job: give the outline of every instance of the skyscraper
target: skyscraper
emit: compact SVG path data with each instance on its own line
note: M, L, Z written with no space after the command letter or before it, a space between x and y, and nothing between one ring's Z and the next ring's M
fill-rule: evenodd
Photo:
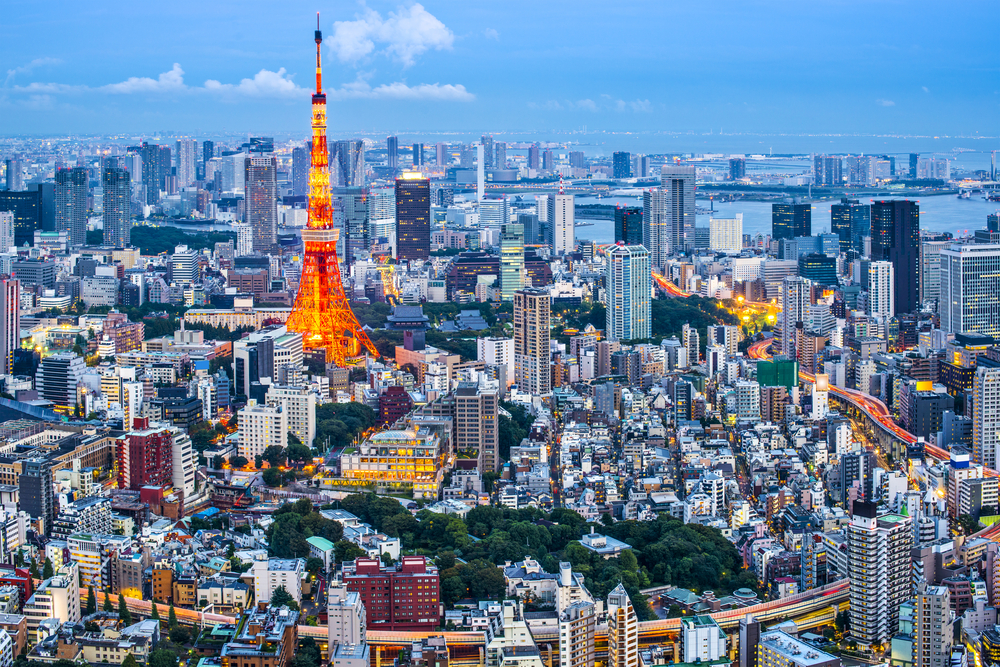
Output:
M86 241L86 230L88 215L88 208L87 204L89 183L87 169L83 167L76 167L71 169L59 169L55 175L55 201L56 231L67 231L70 244L75 245L84 245Z
M893 290L894 275L894 268L890 262L882 261L874 261L869 264L868 297L868 314L885 325L889 319L895 315L895 302Z
M246 191L245 220L253 229L253 251L266 254L271 252L277 240L277 161L275 156L254 155L245 157L245 185Z
M205 165L214 157L215 149L215 142L210 140L206 140L202 142L202 160Z
M606 293L607 298L605 338L612 341L646 339L651 337L651 299L652 281L649 254L644 246L618 244L609 250L607 257Z
M414 143L412 146L412 156L413 166L416 167L424 166L424 152L423 143Z
M20 347L20 284L18 280L0 276L0 326L0 368L0 374L9 375L13 373L13 361L14 351Z
M396 223L396 255L398 260L425 260L429 258L430 248L430 187L429 180L416 173L404 173L395 183Z
M493 147L494 158L493 169L502 170L507 168L507 163L506 154L507 144L504 142L494 142Z
M857 200L842 198L840 202L831 206L831 232L838 235L841 252L847 254L849 262L864 253L863 238L871 235L871 208L868 204L863 205Z
M575 248L575 195L557 194L551 196L547 201L549 210L547 220L549 235L549 241L554 255L561 255L573 252Z
M595 604L585 601L580 601L569 605L559 616L559 627L560 667L591 667L595 662L594 640L596 624Z
M638 620L630 599L622 583L619 583L608 596L607 604L608 614L608 652L607 667L638 667L640 663L638 651Z
M911 564L910 551L913 541L910 517L894 514L878 514L876 503L854 502L851 521L847 528L848 574L850 581L851 635L862 645L884 644L897 629L900 606L911 597Z
M1000 294L995 277L1000 271L1000 244L953 244L940 249L940 295L939 302L940 328L946 332L963 333L969 332L1000 337Z
M196 142L191 139L180 139L176 141L177 179L177 186L181 189L192 184L196 179L196 171L195 167L196 161Z
M752 614L747 614L740 619L739 632L739 660L738 667L757 667L757 660L758 648L760 641L761 629L760 622L756 620Z
M951 604L948 586L930 585L925 581L918 583L915 601L912 638L913 642L911 655L913 667L946 667L951 664L954 630L954 613Z
M15 245L19 247L26 245L32 246L34 242L34 231L41 228L42 212L42 190L30 190L28 191L0 191L0 211L8 211L13 213L14 219L14 227Z
M486 170L487 169L494 169L495 162L494 159L494 143L492 135L481 135L481 143L483 147L483 157Z
M308 195L309 186L308 180L310 161L310 153L309 142L306 146L294 148L292 154L292 181L293 195L298 196Z
M717 218L713 216L710 220L709 229L709 246L712 251L734 255L738 255L742 252L743 236L743 213L737 213L733 218Z
M663 271L669 257L671 248L666 205L667 198L662 188L652 188L643 192L643 245L650 251L651 263L658 271Z
M694 243L694 234L696 210L695 195L696 171L695 166L666 165L661 169L661 185L665 198L664 202L670 239L670 249L678 253Z
M509 224L503 224L500 240L501 245L500 266L500 277L501 301L513 301L514 293L524 287L524 227L520 224Z
M542 152L542 171L555 171L555 154L551 149L547 149Z
M0 253L5 253L9 252L11 248L15 247L15 225L13 212L9 211L0 211Z
M615 243L622 242L628 245L641 245L643 240L642 209L637 207L616 207L615 212Z
M731 158L729 161L729 172L730 180L739 180L746 177L746 160L743 158Z
M505 194L498 197L485 198L480 202L479 209L479 226L481 229L486 228L500 228L509 222L510 218L510 209L509 202Z
M492 472L497 470L502 462L498 449L498 419L499 385L491 381L481 382L460 382L455 392L455 408L460 422L464 421L465 425L457 430L455 442L457 452L476 452L479 471Z
M976 370L973 381L972 398L973 461L988 468L996 469L1000 451L1000 368L992 368L979 366Z
M811 299L811 285L809 280L794 276L789 276L784 278L782 282L781 299L782 310L781 317L781 350L783 355L793 358L797 358L795 347L796 331L796 324L806 320Z
M5 161L6 177L6 189L9 191L21 191L24 189L22 168L21 161L16 158L10 158Z
M389 136L386 141L387 143L387 166L391 174L395 175L399 167L398 160L398 136Z
M772 236L774 240L799 237L811 236L811 205L803 204L773 203L772 208Z
M530 169L539 170L541 166L540 154L540 148L538 144L535 144L529 147L527 157L528 168Z
M913 313L919 306L920 263L919 208L917 202L906 200L894 200L890 201L876 201L871 206L871 260L892 262L895 274L894 282L896 313Z
M364 144L362 140L342 140L334 142L331 148L330 164L332 185L336 187L365 187L365 165Z
M626 179L631 177L631 157L629 152L625 151L617 151L613 153L612 162L612 170L613 178L618 179Z
M439 141L435 146L435 154L436 164L439 166L444 166L450 163L447 144Z
M546 290L534 288L527 288L514 293L514 338L515 382L520 390L537 396L548 394L551 389L551 373L549 365L550 322L551 298Z
M130 247L131 213L131 176L124 166L124 159L115 157L109 157L104 160L102 167L102 185L104 193L103 230L104 245L114 247Z
M159 145L144 143L141 145L140 154L142 162L142 182L146 191L146 196L145 203L148 205L154 205L159 202L161 185L160 161L161 157Z
M839 156L814 155L814 185L821 186L840 186L842 181L842 163Z
M910 153L909 156L909 179L917 179L917 170L919 159L919 154Z
M349 266L353 264L356 258L370 248L369 233L369 213L368 194L365 188L353 187L351 188L334 188L333 195L339 202L343 217L343 242L344 262Z

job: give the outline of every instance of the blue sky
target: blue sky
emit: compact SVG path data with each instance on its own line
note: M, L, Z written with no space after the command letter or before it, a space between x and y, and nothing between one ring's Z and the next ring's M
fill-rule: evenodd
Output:
M412 132L433 131L589 130L780 133L1000 134L1000 91L993 2L833 1L608 2L425 0L421 3L223 0L146 3L82 3L6 0L0 31L0 134L118 133L307 132L315 11L323 12L325 84L331 91L331 135L356 131Z

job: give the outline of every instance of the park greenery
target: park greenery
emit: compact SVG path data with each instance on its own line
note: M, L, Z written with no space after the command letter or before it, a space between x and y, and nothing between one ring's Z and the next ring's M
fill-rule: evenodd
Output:
M174 227L166 226L138 225L132 228L131 237L132 242L138 245L142 255L157 255L165 252L172 253L177 245L185 245L195 250L206 248L212 249L217 242L235 241L235 232L217 232L187 231ZM87 234L86 244L99 246L103 244L103 230L89 230Z

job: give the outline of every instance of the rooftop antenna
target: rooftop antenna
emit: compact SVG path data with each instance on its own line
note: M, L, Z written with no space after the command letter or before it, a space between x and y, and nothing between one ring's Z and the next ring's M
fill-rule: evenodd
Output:
M564 187L563 176L560 172L559 190L559 194L561 195L565 194Z

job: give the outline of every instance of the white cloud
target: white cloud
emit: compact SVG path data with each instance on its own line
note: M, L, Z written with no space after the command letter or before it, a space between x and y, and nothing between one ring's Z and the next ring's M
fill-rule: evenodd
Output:
M876 100L876 104L885 107L891 107L895 106L895 102L891 100L883 99Z
M338 98L369 98L469 102L475 100L475 95L471 93L462 84L421 84L410 86L403 82L396 82L373 87L365 81L360 79L354 82L345 84L339 89L330 92L330 96Z
M638 100L638 99L629 103L633 111L636 112L648 113L652 112L652 105L648 99Z
M598 106L593 100L589 99L580 100L576 103L576 107L578 108L595 112L598 111Z
M383 53L398 60L406 67L414 65L416 57L430 49L441 50L452 49L455 34L419 3L415 3L408 8L400 7L397 12L390 12L385 19L376 11L366 7L364 14L353 21L337 21L334 25L334 35L329 39L332 48L341 62L354 62L373 53L378 45Z
M924 93L928 93L930 92L928 87L924 86L923 85L922 90Z
M276 72L264 69L260 70L253 78L243 78L239 84L224 84L216 80L207 80L204 85L204 89L208 92L244 95L252 97L294 97L307 95L309 91L295 84L287 75L285 68L281 68Z
M178 63L174 63L172 70L160 74L157 79L146 77L131 77L123 82L102 86L101 90L112 93L123 94L150 92L174 92L186 89L183 79L184 72Z
M90 90L89 86L55 83L46 83L34 82L24 86L14 86L11 90L31 94L48 94L67 93L82 92Z
M6 77L4 83L5 88L18 74L29 74L37 68L43 66L60 64L63 61L57 58L44 57L34 59L27 64L7 70Z
M484 30L483 34L487 39L491 39L499 41L499 34L497 30L493 28L488 28Z

